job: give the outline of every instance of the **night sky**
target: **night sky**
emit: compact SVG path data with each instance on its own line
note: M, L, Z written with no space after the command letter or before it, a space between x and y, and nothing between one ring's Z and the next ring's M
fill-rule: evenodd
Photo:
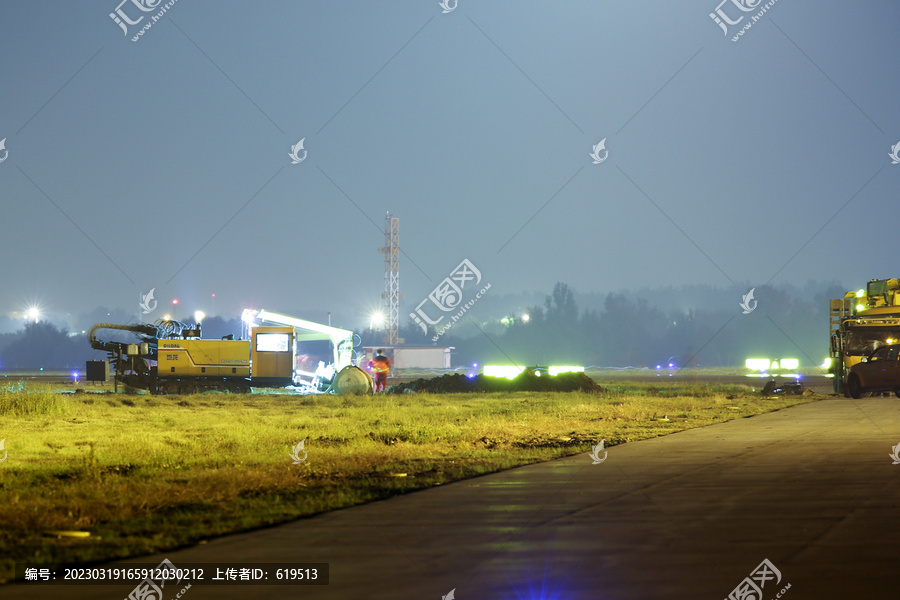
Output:
M385 212L400 217L401 285L405 307L417 304L465 258L478 267L494 295L550 290L558 280L583 293L687 284L758 286L831 279L856 289L869 279L900 276L894 249L900 167L888 155L900 139L900 52L896 51L900 4L886 0L858 2L778 0L735 42L731 38L767 4L756 0L618 1L449 1L446 14L436 0L365 2L178 0L135 42L131 39L167 4L156 0L0 1L0 160L0 314L17 319L31 303L60 320L104 306L138 314L138 300L152 288L161 309L176 296L184 308L235 318L247 305L281 312L334 313L345 327L361 327L381 301ZM717 8L732 21L727 34L709 17ZM126 32L108 15L118 9L134 22ZM306 158L292 165L291 148L303 138ZM604 138L599 165L589 155Z

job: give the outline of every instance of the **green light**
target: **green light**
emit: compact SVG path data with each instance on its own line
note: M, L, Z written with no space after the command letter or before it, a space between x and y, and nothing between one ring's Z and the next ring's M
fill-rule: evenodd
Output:
M861 289L856 292L856 297L861 298L865 295L865 291L862 289Z
M865 308L865 306L861 304L857 304L856 307L857 312L860 312L864 310Z

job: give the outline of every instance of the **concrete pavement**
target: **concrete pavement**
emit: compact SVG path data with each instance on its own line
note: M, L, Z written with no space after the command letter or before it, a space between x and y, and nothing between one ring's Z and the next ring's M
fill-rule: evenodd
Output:
M781 581L767 580L761 597L881 599L900 595L900 465L893 465L888 453L900 440L900 400L895 398L843 399L834 398L745 419L610 448L605 462L594 465L586 454L486 476L262 530L221 538L202 545L143 559L139 562L223 563L330 562L330 586L192 586L183 599L439 599L455 588L455 599L594 599L725 598L766 558L781 573ZM134 586L22 586L0 588L0 599L123 599Z

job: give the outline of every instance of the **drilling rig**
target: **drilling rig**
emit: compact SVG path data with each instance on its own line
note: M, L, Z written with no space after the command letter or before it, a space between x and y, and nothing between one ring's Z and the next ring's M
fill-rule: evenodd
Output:
M354 332L262 310L245 310L242 319L248 326L250 340L236 339L231 335L218 339L202 339L200 323L190 325L174 320L161 320L153 324L124 325L101 323L91 329L89 337L92 348L106 352L117 389L119 382L129 388L147 390L151 393L188 394L210 391L249 393L252 387L294 387L305 393L366 393L373 387L367 373L352 365L354 350ZM314 374L297 370L297 343L305 341L330 341L334 361L327 366L323 362ZM128 342L101 339L97 333L105 330L129 332L136 340ZM275 325L261 325L256 322L269 322Z

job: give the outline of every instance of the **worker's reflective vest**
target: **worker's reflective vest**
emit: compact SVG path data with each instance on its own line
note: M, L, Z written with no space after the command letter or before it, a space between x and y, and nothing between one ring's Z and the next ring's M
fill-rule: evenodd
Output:
M391 366L389 359L382 357L380 358L376 358L370 361L371 370L375 373L389 373Z

